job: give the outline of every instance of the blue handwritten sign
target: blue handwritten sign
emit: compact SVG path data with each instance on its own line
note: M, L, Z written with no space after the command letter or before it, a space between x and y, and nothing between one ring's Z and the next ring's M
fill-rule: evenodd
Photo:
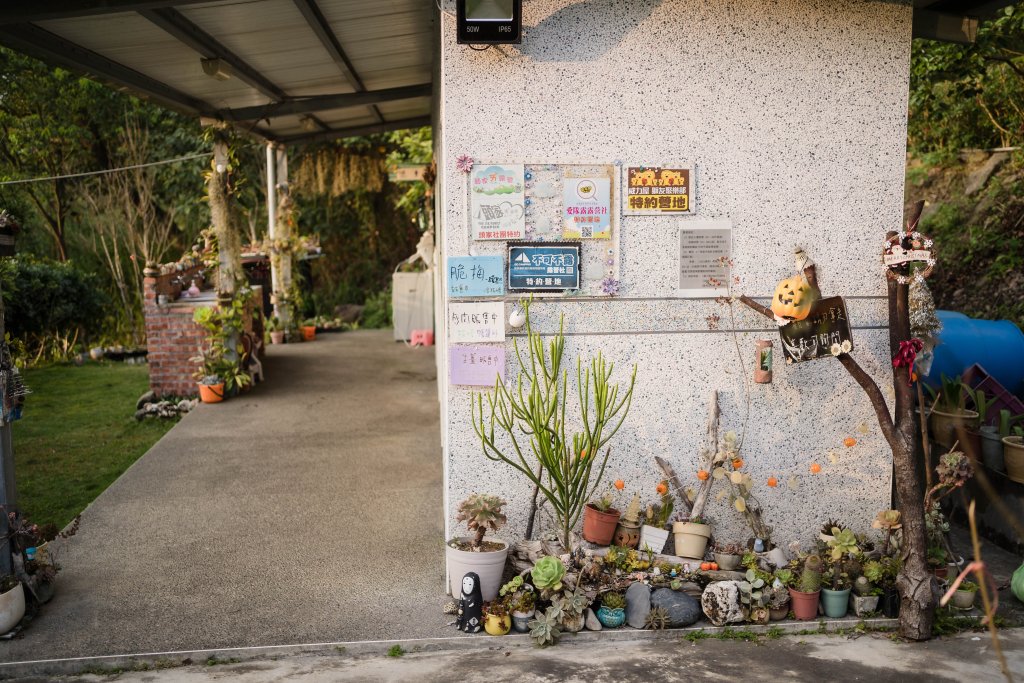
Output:
M465 256L465 257L448 257L448 292L450 297L502 296L504 293L503 260L501 256Z
M580 285L580 242L520 242L508 244L509 290L513 292L557 292L578 289Z

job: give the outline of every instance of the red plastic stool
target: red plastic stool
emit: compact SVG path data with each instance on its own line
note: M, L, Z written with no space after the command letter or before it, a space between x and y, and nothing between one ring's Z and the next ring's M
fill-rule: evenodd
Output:
M410 346L434 346L434 334L432 330L412 330L411 335L411 339Z

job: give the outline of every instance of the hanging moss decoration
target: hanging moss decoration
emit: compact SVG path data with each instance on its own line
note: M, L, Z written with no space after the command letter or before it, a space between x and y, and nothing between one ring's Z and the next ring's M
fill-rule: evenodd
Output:
M343 148L322 150L303 156L297 165L293 186L299 193L339 196L351 191L380 192L384 187L387 171L384 158L369 154L351 153Z

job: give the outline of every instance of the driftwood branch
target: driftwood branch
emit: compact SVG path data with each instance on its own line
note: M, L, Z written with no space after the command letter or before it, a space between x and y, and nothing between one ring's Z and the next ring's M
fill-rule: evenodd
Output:
M709 413L705 436L705 444L700 453L700 457L703 461L703 469L710 473L713 469L715 458L719 450L718 437L720 414L717 389L711 393L709 404ZM709 476L706 480L702 481L694 499L691 511L691 518L702 516L714 481L713 477Z
M677 497L681 503L688 515L692 509L685 490L670 463L660 456L655 456L655 461L666 477L676 492Z

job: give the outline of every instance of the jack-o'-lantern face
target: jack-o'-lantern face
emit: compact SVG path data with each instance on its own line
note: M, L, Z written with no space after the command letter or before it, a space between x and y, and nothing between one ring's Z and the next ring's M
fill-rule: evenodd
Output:
M814 292L803 275L796 275L780 282L775 291L772 301L771 309L775 316L782 319L794 321L804 320L809 314L816 297Z

